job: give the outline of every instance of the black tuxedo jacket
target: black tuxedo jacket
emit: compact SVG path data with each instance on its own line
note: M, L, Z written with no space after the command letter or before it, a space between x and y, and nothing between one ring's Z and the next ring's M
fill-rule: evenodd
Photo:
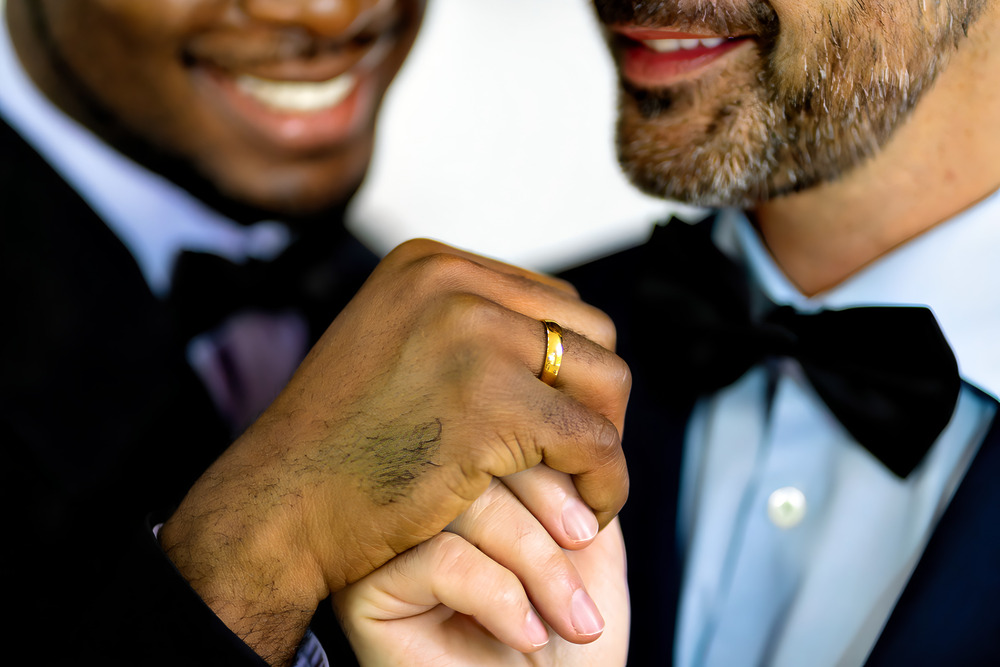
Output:
M578 288L583 299L603 309L617 323L619 352L632 369L633 383L623 440L631 478L630 497L620 517L627 544L632 615L630 665L671 665L678 596L683 569L676 539L677 500L683 436L692 403L680 404L660 399L659 384L670 379L650 376L641 364L645 355L678 353L659 348L653 324L670 315L652 312L641 300L642 282L658 261L649 248L641 245L562 274ZM1000 420L996 421L939 525L869 658L868 666L963 665L1000 665L1000 483Z
M82 664L87 656L98 664L163 665L264 664L211 613L161 553L149 526L166 518L201 472L229 445L230 436L206 392L185 361L186 339L179 333L173 311L151 294L131 255L88 206L7 125L0 123L0 180L2 227L0 254L5 324L0 329L0 440L4 450L8 525L4 543L8 592L3 596L15 619L6 625L14 641L40 664ZM375 264L375 257L351 241L347 243L359 269L342 279L354 282L353 292ZM355 663L338 631L323 640L336 664ZM345 305L331 302L327 322Z

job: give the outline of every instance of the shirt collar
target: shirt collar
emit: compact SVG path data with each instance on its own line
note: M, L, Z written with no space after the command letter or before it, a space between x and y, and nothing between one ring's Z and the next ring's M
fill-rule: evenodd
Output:
M715 234L720 247L739 253L748 265L752 277L775 303L791 305L801 310L869 305L923 305L933 311L956 356L963 378L1000 401L1000 347L996 340L1000 325L1000 294L995 289L1000 283L1000 263L996 259L1000 244L1000 194L1000 190L986 199L897 248L833 288L813 297L804 296L779 269L746 216L741 211L727 210L720 214Z
M184 250L214 253L238 263L250 258L269 260L281 253L293 239L286 225L271 220L245 226L223 216L172 182L142 167L106 145L96 136L64 114L39 91L23 69L14 50L7 25L4 0L0 0L0 110L0 114L77 192L104 221L134 256L152 292L162 298L169 292L173 268L177 257Z

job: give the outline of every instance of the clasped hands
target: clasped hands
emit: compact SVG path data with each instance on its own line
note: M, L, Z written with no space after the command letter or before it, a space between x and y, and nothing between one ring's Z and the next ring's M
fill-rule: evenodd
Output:
M623 664L628 622L623 547L615 516L627 497L628 478L620 440L630 383L628 368L614 353L614 327L604 314L581 302L572 288L561 281L426 241L411 241L391 252L319 341L275 403L198 480L161 533L161 544L182 574L222 620L271 664L288 663L318 603L333 593L339 615L362 664ZM538 380L547 341L542 319L556 320L564 327L564 362L552 387ZM556 633L550 640L542 620Z

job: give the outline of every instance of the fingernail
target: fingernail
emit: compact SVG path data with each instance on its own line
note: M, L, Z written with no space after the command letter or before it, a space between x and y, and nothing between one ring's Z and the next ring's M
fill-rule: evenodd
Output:
M594 635L603 631L605 623L596 606L585 590L581 588L574 592L571 604L571 621L575 630L581 635L586 636Z
M591 509L578 498L567 498L562 508L562 521L565 532L573 541L588 541L594 538L597 534L599 527L597 519Z
M528 611L525 623L525 634L527 639L534 647L538 648L547 644L549 640L548 632L540 619L534 611Z

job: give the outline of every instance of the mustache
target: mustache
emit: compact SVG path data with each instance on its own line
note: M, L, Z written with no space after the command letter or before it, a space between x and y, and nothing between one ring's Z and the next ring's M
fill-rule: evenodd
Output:
M628 25L640 27L669 27L681 32L706 33L724 35L754 35L771 39L778 33L778 17L769 3L764 0L649 0L594 0L594 5L599 18L605 25Z

